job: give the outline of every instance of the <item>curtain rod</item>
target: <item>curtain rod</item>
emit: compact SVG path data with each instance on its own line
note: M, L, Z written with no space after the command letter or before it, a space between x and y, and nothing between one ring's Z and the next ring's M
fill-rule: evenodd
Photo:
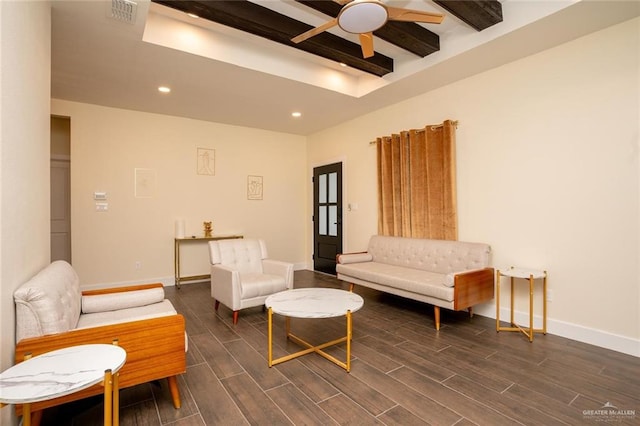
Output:
M429 127L430 127L431 130L434 130L443 127L443 124L438 124L436 125L427 126L424 128ZM453 120L455 121L452 121L453 126L457 129L458 125L458 120ZM373 145L376 144L376 141L371 141L370 140L369 145ZM416 132L422 132L425 130L423 129L415 129Z

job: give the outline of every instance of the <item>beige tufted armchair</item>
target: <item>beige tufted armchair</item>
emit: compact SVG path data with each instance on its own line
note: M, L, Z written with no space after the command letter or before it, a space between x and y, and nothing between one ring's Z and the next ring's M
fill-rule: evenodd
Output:
M268 259L267 249L264 240L258 239L236 239L232 240L209 241L209 249L211 268L211 294L215 301L214 307L217 312L220 303L230 308L233 312L233 323L237 325L239 310L246 308L264 305L265 300L269 295L293 288L293 264L275 260Z

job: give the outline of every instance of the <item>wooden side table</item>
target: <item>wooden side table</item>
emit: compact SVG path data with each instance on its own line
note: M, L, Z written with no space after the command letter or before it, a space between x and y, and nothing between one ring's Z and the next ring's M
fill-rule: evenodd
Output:
M63 396L76 392L102 382L104 389L104 425L109 426L119 424L119 395L118 372L126 362L126 351L119 346L106 344L91 344L74 346L53 351L30 358L9 368L0 374L0 404L23 404L23 425L31 426L31 415L30 404Z
M540 333L546 334L547 330L547 272L543 270L511 267L505 270L496 270L496 331L520 331L532 342L535 333ZM525 328L515 323L514 316L514 284L516 279L526 280L529 285L529 327ZM510 327L500 326L500 283L502 277L509 277L511 289L510 323ZM534 311L534 306L533 302L534 296L534 282L538 279L542 279L543 289L543 328L535 329L533 325Z

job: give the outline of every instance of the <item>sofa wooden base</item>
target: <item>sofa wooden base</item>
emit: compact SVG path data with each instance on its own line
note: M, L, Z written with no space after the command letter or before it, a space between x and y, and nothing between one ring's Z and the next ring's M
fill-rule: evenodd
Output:
M176 375L186 372L185 339L185 322L182 314L168 316L86 329L78 329L63 333L23 339L16 346L15 363L22 362L27 354L34 356L65 347L93 343L105 343L110 344L115 341L127 351L127 361L120 371L120 390L129 387L163 378L168 378L170 391L175 409L181 407L180 396ZM32 412L103 393L102 386L96 385L71 395L32 404ZM22 405L16 405L16 415L22 415Z
M475 271L462 273L455 276L454 280L454 293L453 310L457 311L468 310L471 317L473 316L473 306L482 303L488 302L494 298L494 269L489 267ZM434 323L436 330L440 330L441 320L441 313L440 309L443 307L449 310L449 307L434 305ZM350 282L350 291L353 291L355 284Z

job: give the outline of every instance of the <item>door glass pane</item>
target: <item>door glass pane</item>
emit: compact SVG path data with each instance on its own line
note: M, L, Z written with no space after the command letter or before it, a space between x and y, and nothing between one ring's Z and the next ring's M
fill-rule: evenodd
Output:
M319 235L327 235L327 207L325 206L319 206L319 212L318 223Z
M328 190L329 196L329 203L333 203L337 202L337 173L334 172L329 174L329 186Z
M330 206L329 209L329 235L332 236L337 236L337 206Z
M321 203L326 203L327 201L327 175L325 174L321 174L323 175L319 175L319 200L317 200Z

